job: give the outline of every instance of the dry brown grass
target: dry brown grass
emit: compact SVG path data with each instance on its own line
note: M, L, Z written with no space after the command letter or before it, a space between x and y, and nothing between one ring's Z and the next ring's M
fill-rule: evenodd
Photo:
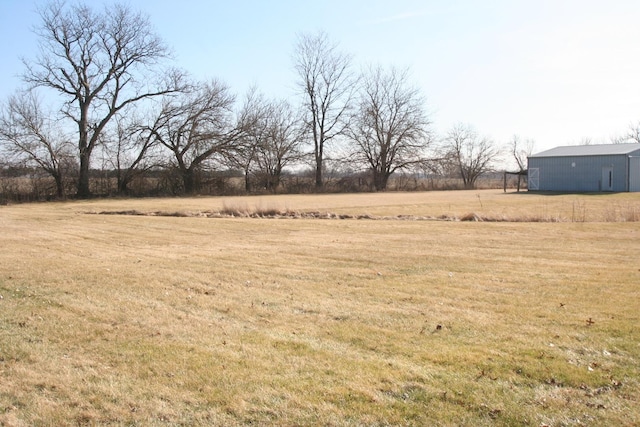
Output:
M640 280L640 230L635 222L608 222L638 208L638 195L548 196L475 192L124 200L5 206L0 211L0 425L453 425L640 425L640 348L638 284ZM556 218L562 222L334 221L307 219L205 218L186 214L226 209L253 211L315 211L349 215L459 217L472 213L482 217L525 218ZM104 211L179 212L183 217L127 215L87 215Z
M171 199L136 199L122 200L117 203L103 200L72 204L74 212L115 213L135 215L188 216L204 216L265 217L278 215L313 214L319 218L338 218L342 216L396 219L439 219L461 221L473 219L494 222L640 222L640 198L637 193L599 194L587 195L519 193L504 193L498 190L476 190L472 191L344 194L214 197Z

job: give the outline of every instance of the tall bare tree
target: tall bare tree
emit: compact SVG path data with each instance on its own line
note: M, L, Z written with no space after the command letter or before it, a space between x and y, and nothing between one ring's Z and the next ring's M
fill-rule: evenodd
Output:
M266 130L267 122L266 117L268 108L267 103L263 95L259 93L256 87L252 87L248 92L241 110L240 115L244 121L244 129L245 131L241 137L242 141L237 150L233 152L229 159L232 166L241 168L244 174L245 184L245 191L249 193L252 189L252 181L254 177L257 152L259 146L263 144L263 141L266 136Z
M481 137L470 125L460 124L456 124L450 130L444 139L444 157L457 171L459 176L463 181L464 187L468 189L475 188L476 181L483 174L491 170L500 153L492 140L486 137Z
M66 176L73 168L73 145L58 124L43 109L34 91L19 93L10 97L0 111L0 145L11 158L28 166L34 166L44 171L54 179L56 190L56 195L61 198L65 196L65 182Z
M185 193L192 193L199 189L198 174L207 161L211 160L213 156L224 157L231 155L242 141L245 124L242 116L236 120L233 110L235 99L227 86L215 79L210 82L194 84L179 96L167 97L155 123L150 129L155 140L171 152L176 167L181 176Z
M298 77L298 85L304 98L303 106L306 112L306 122L314 144L315 176L315 184L318 189L323 188L323 163L325 159L325 149L328 143L345 131L347 111L349 107L355 86L355 80L351 68L351 56L340 52L337 45L330 41L328 35L322 31L316 34L304 34L299 36L294 53L294 64Z
M32 86L49 88L62 97L61 114L73 122L77 130L77 149L80 163L77 193L78 197L88 197L90 193L89 176L92 152L99 143L101 135L115 114L127 106L146 99L176 91L179 81L177 73L162 72L157 68L160 61L168 57L168 49L154 32L147 18L122 4L115 4L99 12L84 4L67 5L64 1L54 0L39 10L41 23L36 33L39 37L40 54L34 61L25 61L26 70L23 79Z
M353 159L366 165L371 170L375 189L379 191L386 189L389 177L397 170L420 164L426 160L426 149L431 140L428 128L430 123L424 109L425 101L419 90L410 84L408 70L400 71L394 68L385 71L381 66L371 68L363 78L357 106L353 114L348 134L353 146Z

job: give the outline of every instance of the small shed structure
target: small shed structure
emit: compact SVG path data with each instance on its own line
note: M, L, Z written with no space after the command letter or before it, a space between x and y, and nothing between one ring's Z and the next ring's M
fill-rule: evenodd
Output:
M528 190L571 192L640 192L640 143L626 143L624 144L612 144L569 146L558 147L532 155L528 159Z

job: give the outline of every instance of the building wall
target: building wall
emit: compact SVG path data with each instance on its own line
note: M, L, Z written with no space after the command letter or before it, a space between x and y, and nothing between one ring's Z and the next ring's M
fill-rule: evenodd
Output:
M627 184L628 155L607 155L605 156L578 156L556 157L535 157L529 158L529 170L537 168L539 173L538 190L543 191L591 192L606 191L606 183L603 189L603 168L612 168L612 190L617 192L628 191Z
M629 157L630 167L629 191L636 192L640 192L640 155L636 156Z

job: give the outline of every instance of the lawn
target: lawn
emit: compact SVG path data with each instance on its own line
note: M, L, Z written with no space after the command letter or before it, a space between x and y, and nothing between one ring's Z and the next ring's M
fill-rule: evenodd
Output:
M640 197L636 194L584 195L548 195L484 191L208 198L99 200L0 206L0 426L52 425L420 425L517 426L640 425ZM249 213L315 213L313 217L253 218Z

